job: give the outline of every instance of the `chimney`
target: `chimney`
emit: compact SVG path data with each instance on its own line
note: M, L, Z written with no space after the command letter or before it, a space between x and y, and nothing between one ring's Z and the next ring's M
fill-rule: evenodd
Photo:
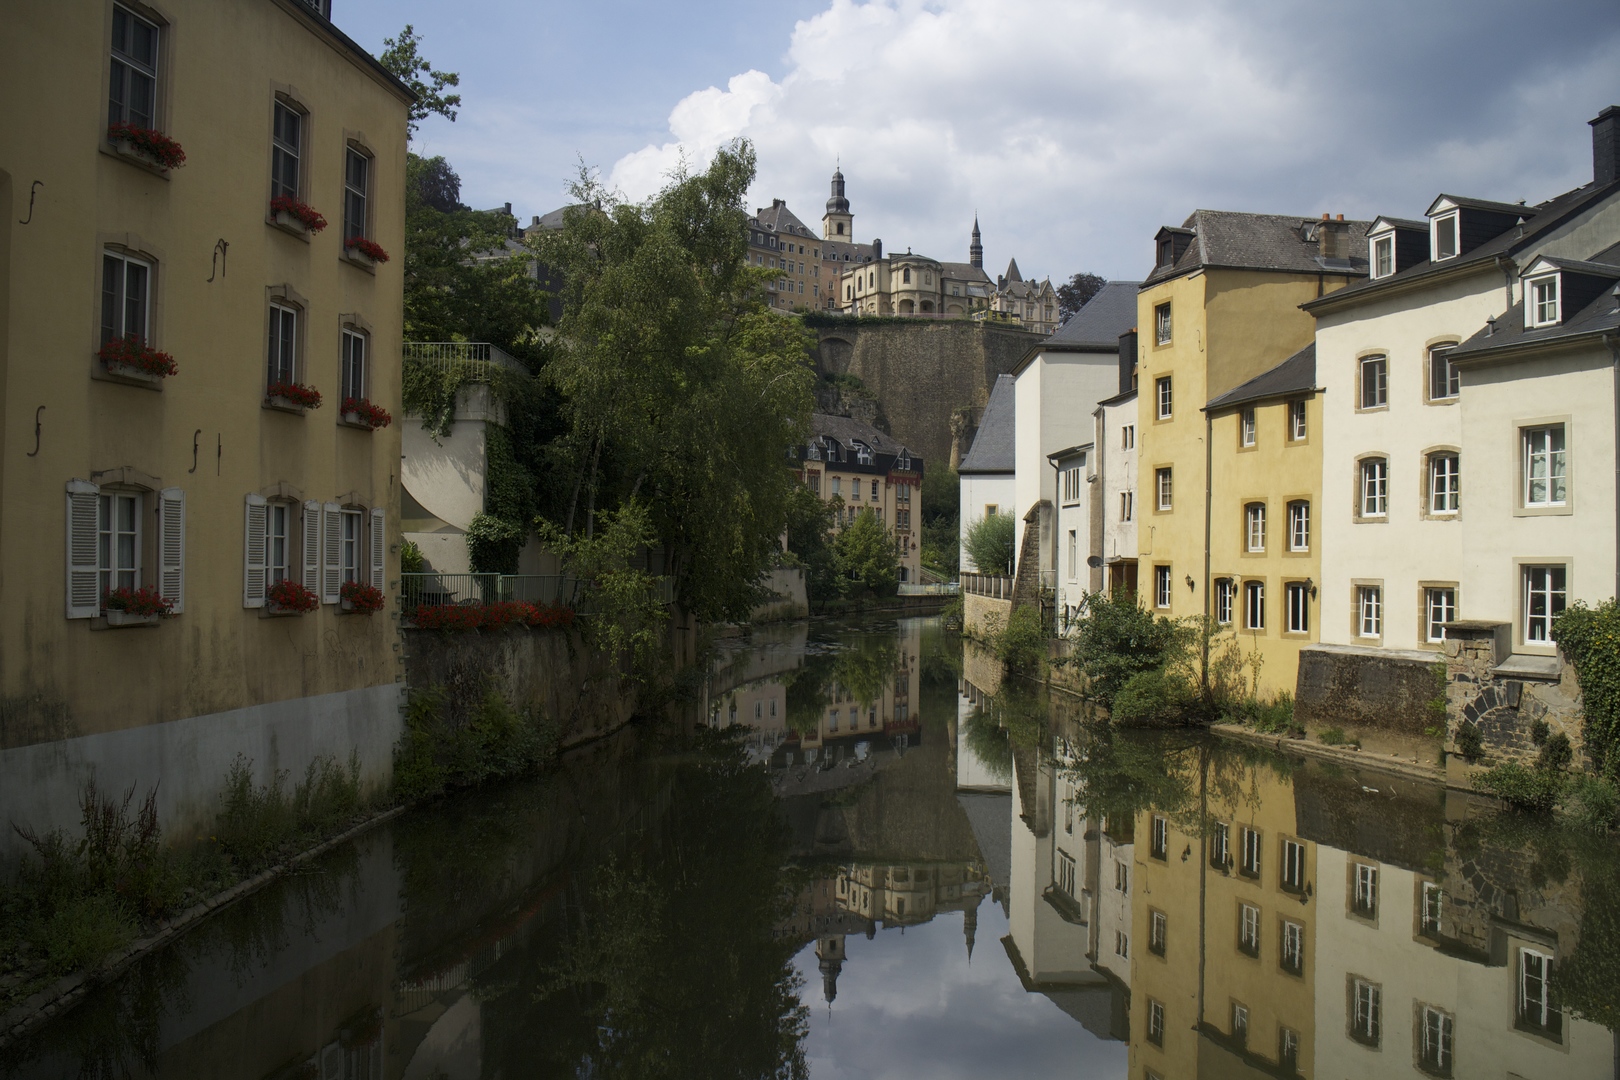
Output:
M1345 220L1344 214L1341 213L1336 216L1336 220L1341 222Z
M1596 118L1589 122L1592 129L1594 169L1594 183L1599 187L1615 182L1620 176L1620 106L1611 105L1600 112Z
M512 216L512 203L509 201L504 204L504 211L507 216Z
M874 238L873 245L873 256L874 260L881 260L883 257L882 243L881 239Z
M1324 215L1323 222L1316 228L1319 256L1323 259L1348 259L1350 254L1349 225L1343 222L1342 215L1338 221L1329 220L1328 215Z
M537 228L540 224L540 215L532 215L531 228Z
M1136 388L1137 378L1136 372L1138 337L1136 328L1132 328L1118 337L1118 359L1119 393L1124 394Z

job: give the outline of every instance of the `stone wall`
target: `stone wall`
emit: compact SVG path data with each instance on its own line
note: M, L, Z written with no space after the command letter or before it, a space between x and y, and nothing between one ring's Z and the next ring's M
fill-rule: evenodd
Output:
M1013 327L963 320L839 320L833 325L815 326L818 341L815 362L820 373L855 375L876 398L877 410L873 423L925 458L925 468L948 464L952 439L951 416L958 407L971 407L975 421L997 376L1008 372L1044 336Z
M1574 669L1562 658L1510 657L1508 624L1470 623L1448 624L1446 650L1448 681L1447 697L1448 749L1457 751L1457 737L1465 724L1477 730L1484 753L1494 761L1515 761L1533 765L1543 744L1533 736L1538 720L1568 736L1576 763L1585 763L1581 697Z
M993 631L1006 627L1012 606L1010 599L999 599L964 592L962 596L964 608L963 616L964 632L966 636L983 640Z
M1338 727L1353 733L1364 730L1421 739L1437 722L1429 707L1439 694L1439 683L1434 668L1441 656L1390 650L1376 650L1319 644L1305 647L1300 653L1295 696L1295 719L1302 725Z
M757 605L751 613L750 622L759 623L803 618L809 615L804 569L795 567L785 567L772 570L761 580L761 585L770 592L771 597Z

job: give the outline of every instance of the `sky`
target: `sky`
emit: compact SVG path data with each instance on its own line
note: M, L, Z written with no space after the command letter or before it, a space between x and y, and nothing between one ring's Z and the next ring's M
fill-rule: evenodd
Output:
M457 121L426 120L413 148L446 156L462 178L463 201L483 209L510 201L521 222L565 204L567 183L583 162L633 200L651 196L682 157L697 166L734 137L753 141L760 161L751 208L779 198L817 231L835 163L844 170L857 240L962 261L976 213L992 273L1015 256L1025 277L1063 279L1080 270L1133 281L1150 269L1152 233L1200 208L1321 216L1420 216L1439 192L1536 203L1591 180L1590 119L1620 96L1620 5L1611 0L1357 0L1161 0L1153 5L1082 0L711 0L700 4L602 0L586 5L493 0L333 0L333 21L373 52L406 22L414 25L434 66L461 73L463 106Z

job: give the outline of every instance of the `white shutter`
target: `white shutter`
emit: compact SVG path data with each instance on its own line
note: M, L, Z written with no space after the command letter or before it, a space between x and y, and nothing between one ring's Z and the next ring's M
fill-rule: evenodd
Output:
M321 504L317 501L306 501L303 505L301 556L303 567L302 582L305 587L316 594L320 594L321 538Z
M329 604L339 604L342 579L341 554L342 531L341 506L335 503L327 503L323 505L322 522L323 539L322 552L322 584L321 588L322 602Z
M183 612L184 604L185 522L186 515L185 492L179 488L166 488L159 493L158 587L161 596L171 602L173 613Z
M385 587L386 541L385 514L384 508L376 507L370 511L370 535L369 539L370 557L370 584L381 592Z
M100 614L101 600L99 584L98 541L99 486L80 480L71 480L66 487L66 617L70 619L95 617Z
M264 606L267 583L267 500L262 496L250 493L246 497L244 535L244 607L259 608Z

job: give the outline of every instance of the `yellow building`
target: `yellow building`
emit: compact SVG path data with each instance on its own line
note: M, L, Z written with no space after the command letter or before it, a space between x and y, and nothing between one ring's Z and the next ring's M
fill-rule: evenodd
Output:
M397 572L399 425L372 428L356 398L400 415L404 170L410 91L329 21L323 4L278 0L56 3L22 0L5 5L11 56L1 80L0 133L0 597L0 817L44 829L78 822L77 793L92 773L106 790L156 787L167 828L211 820L215 796L235 755L252 757L259 776L354 752L368 781L386 780L399 727L397 622L390 603L372 617L346 613L345 585L390 592ZM141 616L126 601L137 589L172 616ZM294 588L313 611L278 611Z
M872 426L850 418L817 413L811 417L811 440L799 450L801 480L825 501L836 503L834 524L837 529L853 523L858 513L873 512L894 537L900 583L920 582L921 494L923 459Z
M821 245L813 233L788 208L784 200L773 199L771 207L760 209L748 222L748 262L755 267L773 270L778 276L767 283L767 304L781 311L804 311L821 307L820 299L824 292Z
M1213 418L1202 406L1266 372L1313 341L1314 325L1298 305L1366 276L1365 253L1354 253L1351 238L1366 230L1363 222L1198 210L1179 228L1164 228L1157 233L1155 267L1139 291L1138 528L1143 595L1154 610L1173 617L1214 615L1214 517L1209 464L1225 456L1212 436ZM1265 598L1268 625L1280 623L1280 596ZM1266 681L1291 686L1293 677L1275 664Z
M1210 401L1206 408L1211 449L1210 524L1210 563L1213 618L1222 631L1212 642L1212 651L1231 656L1234 642L1245 664L1244 675L1251 690L1265 697L1294 689L1300 647L1319 639L1315 603L1320 573L1319 517L1322 471L1320 399L1316 395L1314 343L1272 369Z

